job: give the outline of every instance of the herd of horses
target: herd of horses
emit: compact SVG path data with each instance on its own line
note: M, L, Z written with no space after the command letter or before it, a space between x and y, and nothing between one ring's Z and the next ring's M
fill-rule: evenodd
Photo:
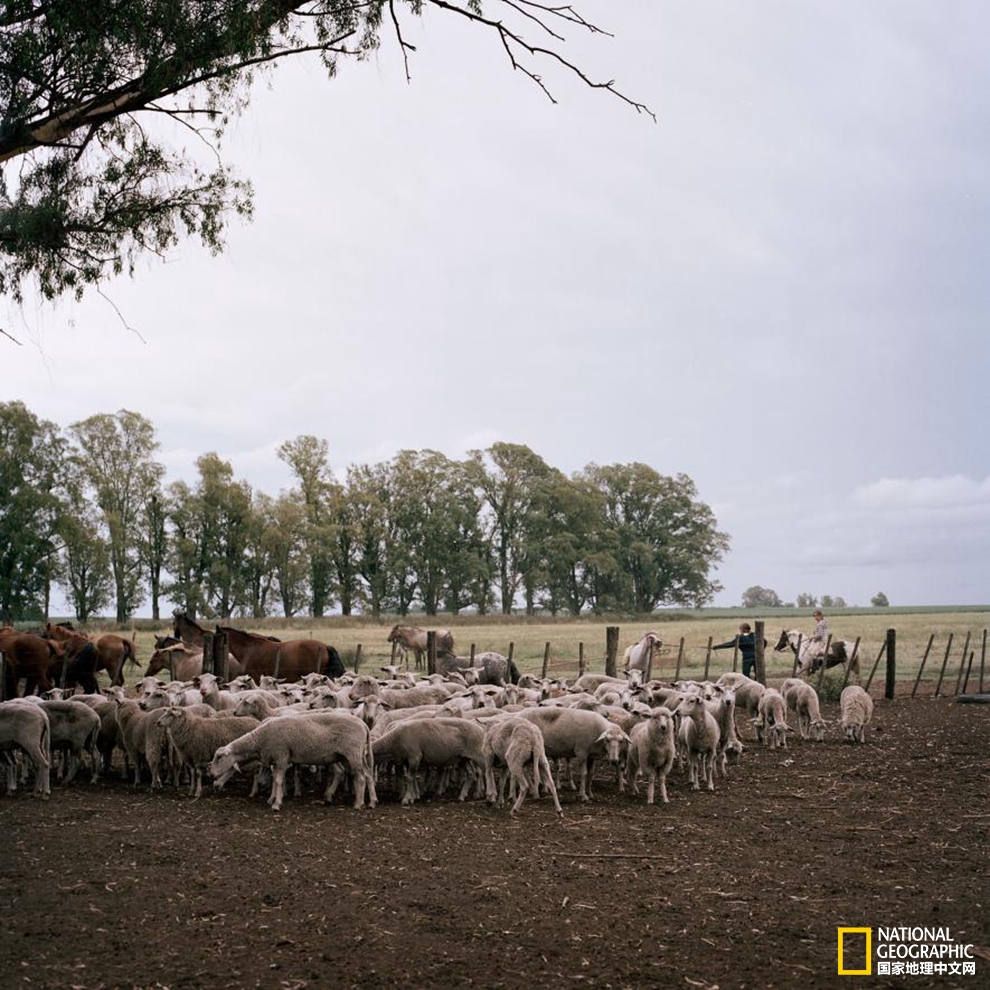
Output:
M73 628L72 623L48 624L34 632L19 632L11 627L0 627L0 650L4 655L3 698L16 697L19 680L25 680L25 695L47 690L63 681L66 688L78 686L90 694L98 690L96 675L105 670L113 684L122 684L125 662L139 667L134 640L112 633L88 636ZM165 671L174 679L187 680L203 671L204 637L224 633L228 647L226 670L228 678L246 673L256 680L273 673L292 681L315 672L336 678L346 672L337 649L321 641L309 638L285 641L218 624L212 634L180 610L173 616L173 636L156 637L155 650L146 672L149 676ZM419 627L395 625L387 638L404 660L411 651L420 667L427 649L427 630ZM792 650L803 675L819 667L822 658L808 654L808 644L797 631L783 631L774 650ZM859 663L855 643L832 639L825 662L827 667L848 663L850 673L858 679ZM438 657L454 657L453 636L447 628L435 630ZM626 665L637 658L629 655L637 649L645 655L650 637L660 642L656 633L650 633L627 652Z

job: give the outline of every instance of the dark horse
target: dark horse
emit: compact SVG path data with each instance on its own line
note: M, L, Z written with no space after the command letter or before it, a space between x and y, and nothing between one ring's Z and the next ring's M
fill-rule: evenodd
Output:
M245 673L257 680L264 675L275 675L277 662L278 676L290 680L296 680L309 673L318 672L333 677L340 677L346 671L335 648L317 640L304 639L281 642L225 626L218 626L216 631L226 633L230 652L242 665Z

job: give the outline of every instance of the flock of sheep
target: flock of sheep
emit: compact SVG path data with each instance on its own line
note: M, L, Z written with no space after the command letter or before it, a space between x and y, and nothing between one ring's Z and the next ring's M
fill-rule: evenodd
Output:
M502 808L508 795L514 815L528 796L548 795L561 814L558 792L562 772L583 801L592 799L595 761L606 760L616 775L619 790L638 794L640 779L646 780L646 802L668 802L667 778L676 765L685 768L691 788L714 790L716 774L726 775L727 757L740 758L744 749L736 724L736 709L748 716L758 741L769 747L787 747L787 712L793 711L802 739L823 740L826 729L815 688L799 678L787 679L779 690L730 672L713 682L640 683L640 671L630 670L625 679L587 673L572 683L523 675L515 685L508 678L485 684L470 670L421 677L386 666L387 677L309 675L290 685L263 676L260 685L244 674L225 685L210 673L167 684L150 676L139 681L129 697L121 687L63 698L59 690L0 703L0 751L7 762L8 794L34 775L34 793L48 798L53 757L60 759L60 778L68 785L88 760L94 781L112 766L116 749L123 753L123 771L138 786L150 776L152 790L188 781L190 794L200 797L205 773L218 789L240 772L253 775L252 795L270 785L269 803L276 812L282 807L289 770L295 795L302 796L305 778L318 780L328 803L345 784L357 808L376 805L378 786L391 785L406 806L427 793L442 795L453 787L462 801L475 794ZM848 686L841 695L841 725L849 741L863 743L873 703L862 687Z

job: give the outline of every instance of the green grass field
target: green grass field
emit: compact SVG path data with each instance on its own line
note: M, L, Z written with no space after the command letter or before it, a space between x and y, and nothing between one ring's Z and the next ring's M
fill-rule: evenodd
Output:
M736 609L658 614L646 619L561 619L514 617L439 616L433 623L420 616L409 617L408 623L452 628L457 654L467 655L473 642L477 651L496 650L505 654L514 642L514 655L522 671L539 672L546 642L550 642L550 671L566 677L577 672L579 644L583 642L588 671L604 670L605 629L608 624L620 625L620 667L622 650L651 629L656 629L664 642L654 669L655 677L672 678L681 637L684 641L682 675L697 676L704 672L708 636L718 643L732 638L740 621L764 617L767 637L773 645L782 628L795 628L809 633L813 625L808 610L768 610L763 616ZM990 607L968 610L917 609L845 610L828 614L830 631L838 638L851 639L861 636L860 663L865 680L885 638L887 627L897 630L897 680L914 679L930 635L936 635L925 669L924 681L938 678L950 632L953 638L945 679L954 686L968 632L974 655L973 672L979 672L984 633L990 624ZM334 645L350 667L359 643L362 648L361 669L371 671L390 660L390 648L385 639L394 620L336 617L319 620L239 620L232 624L287 639L311 636ZM155 631L166 632L169 623L135 622L139 658L146 660L152 652ZM775 681L790 675L790 654L767 652L767 677ZM732 650L712 652L710 673L714 676L732 668ZM882 662L876 676L881 682L885 673ZM133 671L128 676L129 682L139 675Z

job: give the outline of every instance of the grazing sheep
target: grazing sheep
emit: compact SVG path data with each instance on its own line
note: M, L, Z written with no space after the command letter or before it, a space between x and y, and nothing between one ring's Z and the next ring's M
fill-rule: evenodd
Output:
M210 764L217 750L253 730L260 724L256 718L240 717L213 718L193 715L186 708L167 708L160 717L159 726L164 728L177 754L179 762L189 766L191 773L189 794L198 799L202 793L202 773Z
M841 725L849 742L853 743L857 742L866 743L866 728L872 719L873 709L873 702L867 692L857 685L850 685L843 690L840 697Z
M458 764L465 772L464 781L458 799L464 802L474 780L474 773L483 774L485 767L483 753L484 730L473 720L437 717L420 719L412 718L397 722L383 735L373 741L375 760L390 760L403 775L402 805L412 804L420 795L415 775L422 764L440 768Z
M15 759L17 752L23 752L34 765L36 774L34 795L46 799L50 797L50 729L48 716L40 706L27 703L20 698L0 703L0 749L8 763L7 795L14 794L17 786L17 769Z
M549 790L558 816L563 814L545 750L542 733L537 727L523 719L512 717L493 719L486 725L482 752L484 761L487 801L496 803L496 790L493 767L497 758L506 766L497 794L497 807L503 807L505 784L509 781L510 799L514 788L517 796L509 814L515 815L523 803L530 786L525 770L527 764L531 765L533 773L532 792L534 797L538 797L541 783Z
M759 702L757 719L754 720L765 747L777 748L778 747L787 748L787 733L793 731L786 721L786 715L784 699L780 692L774 688L768 688L764 692Z
M343 761L351 771L355 794L354 808L363 808L367 793L368 805L373 808L377 802L374 778L374 756L367 726L349 713L326 712L298 718L274 719L263 722L255 729L217 750L208 769L216 787L220 787L245 765L255 763L274 768L271 794L269 801L273 811L280 811L283 802L285 774L290 765L333 767ZM334 771L324 794L324 800L329 804L343 775Z
M789 678L782 684L781 691L788 710L796 711L799 732L801 739L811 738L816 741L824 741L826 723L821 716L818 694L812 685L798 678Z
M704 698L700 695L688 695L681 702L676 711L682 716L679 731L679 738L688 757L689 779L694 790L700 790L699 776L704 774L708 791L714 791L714 767L720 741L720 733L718 723L713 715L708 711Z
M647 804L654 804L656 782L659 780L661 801L665 804L669 803L666 786L666 778L674 764L675 756L674 721L672 714L664 708L654 709L646 720L631 729L625 771L624 787L631 787L633 794L638 794L638 777L640 772L645 772L647 777Z

